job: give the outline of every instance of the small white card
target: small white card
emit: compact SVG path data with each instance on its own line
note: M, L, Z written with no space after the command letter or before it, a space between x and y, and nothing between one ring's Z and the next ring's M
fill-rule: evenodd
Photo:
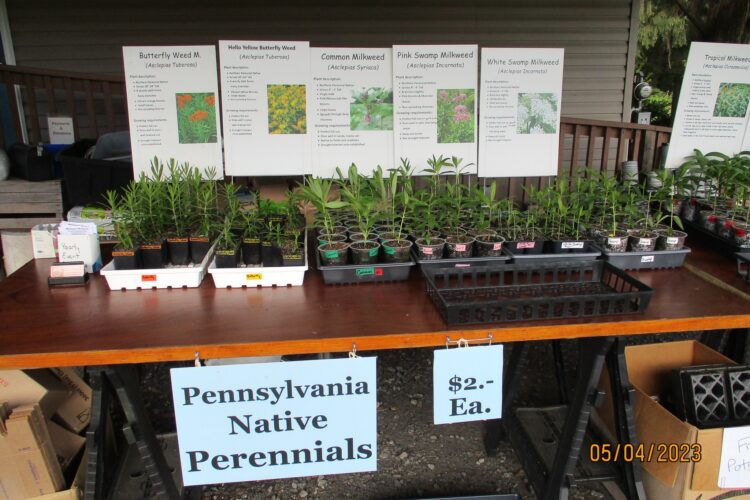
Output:
M750 487L750 426L744 426L742 427L728 427L723 430L723 436L721 456L718 478L718 486L721 488L745 488Z
M500 418L502 410L503 345L480 346L445 349L439 349L434 352L433 374L434 424L443 424Z

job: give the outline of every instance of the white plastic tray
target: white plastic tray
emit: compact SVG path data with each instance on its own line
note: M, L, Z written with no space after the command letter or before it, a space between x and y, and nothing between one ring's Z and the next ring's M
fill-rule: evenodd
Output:
M301 266L268 267L254 266L231 268L216 268L213 258L207 271L212 275L216 288L228 288L286 286L302 286L305 273L308 269L306 252L305 254L305 265Z
M207 253L200 265L195 265L175 267L168 267L157 269L116 270L112 261L100 270L100 274L106 278L110 290L139 290L173 288L194 288L199 286L205 276L208 264L213 261L214 246L212 246Z

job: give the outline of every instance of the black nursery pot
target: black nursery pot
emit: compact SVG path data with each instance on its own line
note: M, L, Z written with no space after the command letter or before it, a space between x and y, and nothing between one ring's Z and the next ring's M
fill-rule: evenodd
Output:
M282 247L283 266L300 266L304 265L304 247L298 244L296 250L295 248L294 241L285 241Z
M145 244L140 246L142 264L144 269L156 269L163 268L167 259L167 249L164 243L158 244Z
M192 262L196 264L200 264L203 260L207 254L210 248L210 241L208 237L189 237L189 246L190 254Z
M544 247L544 239L538 239L536 240L526 240L506 241L505 247L514 254L522 255L535 255L543 253Z
M261 263L261 243L259 238L249 237L243 239L242 244L242 259L245 265L257 265Z
M115 248L112 253L115 270L128 270L139 269L141 265L140 252L138 249L129 249Z
M264 267L281 267L284 263L282 251L280 247L264 241L261 245L261 259Z
M167 238L167 244L170 262L176 266L183 266L188 264L190 255L189 252L189 242L188 238L182 238L176 237L176 238Z
M240 247L238 244L237 247L233 249L217 249L215 253L215 264L216 268L237 268L240 260Z
M548 248L548 252L556 254L577 253L583 253L588 252L592 242L588 240L551 240L547 242Z

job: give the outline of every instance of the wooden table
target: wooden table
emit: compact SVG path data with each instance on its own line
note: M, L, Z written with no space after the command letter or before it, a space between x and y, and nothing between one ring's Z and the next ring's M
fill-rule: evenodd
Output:
M491 331L496 342L502 342L740 328L750 327L750 287L734 274L734 262L703 247L696 247L688 259L690 267L718 278L730 287L685 269L632 272L634 276L656 290L645 314L454 327L447 327L425 293L420 271L414 269L408 282L377 285L325 286L318 272L308 270L303 287L264 289L215 289L209 276L198 289L110 291L103 278L93 276L88 286L52 289L45 284L50 260L34 260L0 284L0 368L19 368L118 364L194 359L196 351L201 358L211 358L350 351L354 343L359 351L444 345L447 337L484 338Z

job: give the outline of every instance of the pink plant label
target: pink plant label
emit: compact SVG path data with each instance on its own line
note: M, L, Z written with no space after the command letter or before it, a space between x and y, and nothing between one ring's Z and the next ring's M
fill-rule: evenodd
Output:
M517 248L520 249L532 249L535 247L535 243L537 242L531 241L527 242L518 242L517 244Z
M433 255L433 248L429 247L422 247L422 252L426 255Z
M454 268L466 268L471 267L471 264L455 264Z
M641 263L649 263L654 262L655 258L655 256L653 255L646 255L641 257Z
M467 245L463 244L456 244L455 246L455 250L458 252L462 252L466 251L467 247Z
M674 245L678 244L679 240L679 238L675 237L667 237L666 240L667 244L670 245Z
M570 242L562 242L561 248L564 249L580 249L584 248L584 242L582 241L574 241Z
M502 243L494 243L493 246L493 251L497 251L502 249Z

